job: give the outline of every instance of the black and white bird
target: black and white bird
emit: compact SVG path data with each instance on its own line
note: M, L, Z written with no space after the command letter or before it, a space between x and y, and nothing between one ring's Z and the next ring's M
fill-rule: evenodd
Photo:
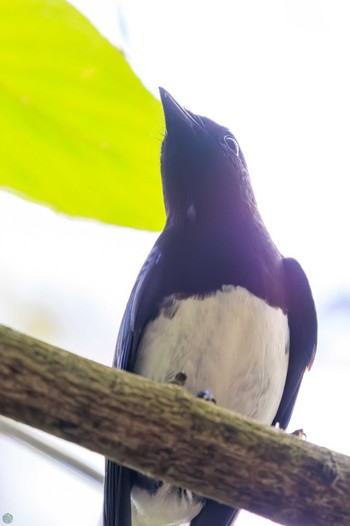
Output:
M180 106L168 92L159 88L166 122L166 132L161 151L161 168L166 218L166 224L141 270L131 294L120 329L113 366L143 375L157 382L174 382L180 376L185 379L185 387L194 394L216 399L217 404L269 425L278 423L282 429L288 425L305 370L312 364L317 342L317 321L314 301L306 275L296 260L283 257L273 242L259 214L244 157L236 139L230 131L207 118L196 115ZM104 503L104 526L169 526L189 524L193 526L230 526L239 511L162 482L152 480L107 460Z

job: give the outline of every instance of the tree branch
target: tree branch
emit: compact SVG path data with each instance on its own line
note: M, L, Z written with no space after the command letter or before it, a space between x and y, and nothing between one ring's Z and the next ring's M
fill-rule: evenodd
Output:
M0 413L90 449L157 479L163 479L224 503L251 511L283 524L293 526L350 525L350 458L343 455L311 444L274 429L259 424L196 398L178 386L157 384L142 377L115 370L67 352L4 327L0 327Z

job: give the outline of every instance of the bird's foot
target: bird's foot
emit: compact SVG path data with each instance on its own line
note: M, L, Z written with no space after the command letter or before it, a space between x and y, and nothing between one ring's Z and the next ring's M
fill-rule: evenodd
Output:
M206 401L216 404L216 401L214 397L212 392L209 390L203 390L199 392L198 392L196 396L199 398L201 398Z
M303 429L298 429L291 433L291 435L295 436L300 439L302 440L306 440L307 436L304 431Z
M178 372L175 376L169 383L172 384L176 385L181 386L183 387L185 384L187 379L187 375L183 372Z

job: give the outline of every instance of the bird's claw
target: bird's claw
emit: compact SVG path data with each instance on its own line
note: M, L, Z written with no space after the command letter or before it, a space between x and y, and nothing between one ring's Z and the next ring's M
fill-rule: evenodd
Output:
M183 372L178 372L173 379L173 380L170 381L170 384L178 385L183 387L184 386L187 379L187 375Z
M298 429L293 432L290 434L297 437L298 438L302 440L306 440L307 436L303 429Z
M201 398L206 401L216 404L216 401L211 391L207 390L203 390L199 392L198 392L196 396L199 398Z

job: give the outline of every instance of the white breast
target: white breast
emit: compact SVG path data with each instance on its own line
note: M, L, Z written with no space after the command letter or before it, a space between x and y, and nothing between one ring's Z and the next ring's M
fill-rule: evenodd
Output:
M287 316L278 308L271 307L264 301L241 287L224 286L218 292L203 299L196 297L183 299L167 298L157 318L147 325L139 348L135 371L158 382L170 382L178 372L184 372L187 376L185 387L194 394L206 389L210 390L219 405L253 418L265 424L271 424L275 416L282 396L287 373L289 354L289 332ZM188 520L190 508L184 518Z
M252 417L263 423L271 424L281 399L287 372L289 353L289 331L287 317L281 309L272 307L243 288L224 285L220 291L203 299L192 297L185 299L176 299L168 298L158 317L147 325L140 346L135 371L158 382L170 382L180 370L187 375L185 387L195 394L204 389L209 389L219 405Z

